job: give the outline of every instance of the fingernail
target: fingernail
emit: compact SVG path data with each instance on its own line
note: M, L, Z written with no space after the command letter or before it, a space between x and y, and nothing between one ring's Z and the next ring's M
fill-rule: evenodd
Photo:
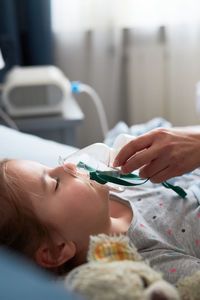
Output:
M114 167L116 167L120 166L120 164L118 160L114 161L114 165L113 163Z
M122 170L123 174L127 174L131 173L128 169L127 167L123 167Z

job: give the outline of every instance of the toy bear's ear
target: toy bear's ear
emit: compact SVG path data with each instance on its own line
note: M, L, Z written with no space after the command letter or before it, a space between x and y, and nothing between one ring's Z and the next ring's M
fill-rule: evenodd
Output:
M134 245L130 242L130 239L126 236L122 235L118 235L110 236L103 234L99 234L101 235L94 236L90 236L90 243L89 247L88 256L87 258L89 262L92 261L99 261L104 262L119 261L126 260L141 261L142 259Z

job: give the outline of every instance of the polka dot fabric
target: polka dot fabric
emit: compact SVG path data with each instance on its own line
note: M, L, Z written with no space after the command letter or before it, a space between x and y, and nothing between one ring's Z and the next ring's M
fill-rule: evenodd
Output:
M130 227L127 234L135 245L142 256L150 262L151 266L163 273L165 279L174 284L181 276L190 276L195 272L200 270L200 208L198 196L190 186L197 186L200 181L200 176L188 175L185 176L187 179L184 186L184 178L180 178L183 188L187 188L187 196L184 200L172 191L167 190L160 185L152 185L147 188L143 187L136 187L127 189L123 192L121 200L125 200L129 202L134 212L134 216ZM200 194L200 184L199 186L199 196Z

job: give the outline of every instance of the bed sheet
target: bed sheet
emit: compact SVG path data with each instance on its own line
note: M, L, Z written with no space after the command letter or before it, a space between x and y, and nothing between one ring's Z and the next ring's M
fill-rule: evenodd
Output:
M77 148L52 141L44 139L38 137L33 135L20 132L2 125L0 125L0 138L1 142L0 151L0 159L7 158L15 158L26 159L36 161L46 165L50 167L54 167L58 165L58 159L59 155L65 157L77 150Z
M112 147L113 144L116 138L119 134L126 134L136 136L136 137L149 131L159 127L170 128L174 128L187 130L191 130L196 132L200 132L200 125L190 126L186 126L174 127L171 123L164 119L160 117L157 117L145 123L137 124L135 124L129 127L125 122L121 121L116 124L108 133L104 141L105 144Z

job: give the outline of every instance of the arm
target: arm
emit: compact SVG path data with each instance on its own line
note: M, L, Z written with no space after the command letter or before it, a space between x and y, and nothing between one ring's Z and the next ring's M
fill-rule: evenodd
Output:
M121 149L114 161L114 167L121 166L121 172L126 174L140 168L140 176L143 178L151 178L151 181L155 183L160 183L172 177L179 176L191 171L200 166L200 133L196 133L170 129L159 128L149 132L132 140Z

